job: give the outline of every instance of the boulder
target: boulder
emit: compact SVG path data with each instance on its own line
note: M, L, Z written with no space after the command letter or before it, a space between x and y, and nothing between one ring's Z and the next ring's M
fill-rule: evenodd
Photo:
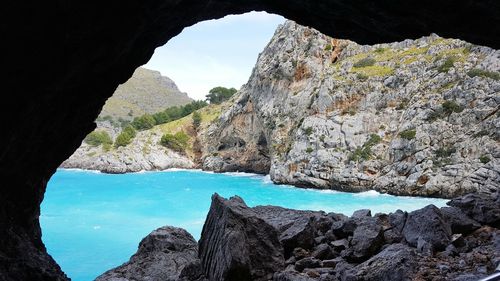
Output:
M450 225L452 232L453 233L468 234L479 228L480 228L480 224L474 220L470 218L465 214L458 208L454 207L442 207L441 210L443 217Z
M278 233L275 228L259 217L257 213L246 205L240 197L235 196L227 200L214 193L211 206L204 225L199 243L199 254L205 274L211 280L266 280L271 279L274 273L283 270L285 261L283 254L283 248L278 239Z
M383 281L390 280L410 280L416 268L416 254L414 250L403 244L392 244L373 257L353 268L344 272L342 280L347 280L351 281L358 280Z
M334 250L340 252L343 250L344 250L349 247L349 241L346 239L341 239L333 241L332 240L331 244Z
M352 217L359 218L367 217L371 217L371 210L367 209L362 209L358 210L354 212L353 211Z
M332 232L336 237L341 238L346 238L353 235L354 231L356 228L358 224L359 220L354 218L346 218L338 221L335 221L332 225L332 229L331 227Z
M475 193L466 195L462 197L458 198L452 200L447 203L450 206L455 207L459 209L468 216L473 219L482 224L487 224L496 228L500 228L500 192L496 192L495 194L491 194Z
M131 258L127 263L106 272L97 278L96 281L113 281L117 280L124 281L131 280L138 281L142 280L147 281L175 280L184 281L198 281L205 280L198 256L198 247L197 243L194 239L186 230L169 226L165 226L152 232L140 242L138 251Z
M421 244L425 241L431 245L433 249L440 250L444 250L450 242L451 234L451 229L449 224L444 219L439 209L433 205L429 205L421 209L409 213L404 227L402 232L407 242L413 247L417 247L419 239L422 239Z
M388 227L384 231L384 239L388 244L397 243L401 242L403 239L402 231L405 224L408 213L400 210L395 211L397 212L391 213L387 216L388 223Z
M358 262L363 261L367 259L374 254L380 249L384 242L384 235L382 227L379 225L375 219L364 219L358 226L353 233L353 237L351 241L351 246L347 252L346 259L351 262Z
M332 221L322 212L304 211L289 209L273 206L257 206L252 209L258 214L258 216L274 227L279 232L279 240L283 245L285 257L288 258L292 253L295 248L299 247L305 249L312 249L315 243L316 225L324 228L330 226Z
M326 244L321 244L317 246L311 254L312 257L323 260L325 259L332 258L333 256L333 252L331 248L328 244L324 243Z
M311 257L307 257L296 262L295 266L295 270L299 271L300 272L304 270L306 268L316 268L321 267L321 261L315 258Z

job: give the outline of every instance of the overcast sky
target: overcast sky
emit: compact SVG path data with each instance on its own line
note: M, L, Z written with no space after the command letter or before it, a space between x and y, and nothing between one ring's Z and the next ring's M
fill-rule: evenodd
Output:
M262 12L253 12L241 15L226 16L222 19L202 22L187 28L183 32L163 46L156 49L155 53L149 62L144 67L150 69L157 70L174 80L181 91L187 92L189 96L195 99L204 99L210 89L217 86L234 87L238 89L248 80L258 55L270 40L278 25L286 21L283 17Z

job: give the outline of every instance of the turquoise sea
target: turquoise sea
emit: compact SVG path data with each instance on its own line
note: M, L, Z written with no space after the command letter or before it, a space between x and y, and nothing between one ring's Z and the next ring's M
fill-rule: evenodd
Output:
M235 173L217 174L192 170L174 170L159 172L145 172L116 175L88 171L60 169L50 180L41 209L42 238L49 252L72 280L81 281L92 280L105 271L123 263L135 252L141 239L153 230L164 225L171 225L187 229L198 240L209 207L211 195L216 192L225 197L236 195L242 197L249 206L264 205L276 205L290 208L339 212L349 215L357 209L370 208L373 214L377 212L391 212L399 209L410 211L431 204L444 207L446 200L424 198L398 197L371 192L359 193L358 194L295 188L290 186L273 184L268 177L251 174Z

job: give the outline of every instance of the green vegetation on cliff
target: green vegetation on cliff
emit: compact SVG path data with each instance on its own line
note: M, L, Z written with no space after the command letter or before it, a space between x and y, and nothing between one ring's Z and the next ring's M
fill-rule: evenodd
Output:
M130 126L125 127L122 131L117 137L114 145L116 148L121 146L125 146L131 143L133 139L134 139L136 135L136 131L133 127L129 125Z
M212 104L220 104L225 101L231 98L237 91L235 88L231 88L219 87L221 86L210 89L208 96L206 94L207 101L211 103Z
M110 145L113 143L112 139L109 134L105 131L101 130L97 130L88 134L84 140L86 143L92 146L98 146L103 144L107 144Z
M164 146L177 152L179 152L183 153L188 145L189 137L184 131L181 131L174 134L167 133L163 135L160 141L160 144Z

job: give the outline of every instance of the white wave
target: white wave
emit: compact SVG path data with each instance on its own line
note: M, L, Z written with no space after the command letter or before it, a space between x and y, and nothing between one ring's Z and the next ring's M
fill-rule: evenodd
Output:
M274 184L274 183L271 179L270 175L269 174L267 175L262 178L262 182L265 184Z
M377 197L386 194L382 194L374 190L370 190L368 191L362 192L353 194L353 196L358 197Z
M340 193L339 191L328 189L325 189L321 190L315 190L320 193L331 194Z
M214 172L212 171L206 171L201 169L197 169L179 168L169 168L158 172L186 172L201 173L214 174Z
M101 174L102 172L98 170L83 169L77 168L59 168L56 170L65 171L75 172L86 173L96 173Z
M225 175L239 177L263 177L262 175L254 173L238 172L224 172L226 173L222 173Z

